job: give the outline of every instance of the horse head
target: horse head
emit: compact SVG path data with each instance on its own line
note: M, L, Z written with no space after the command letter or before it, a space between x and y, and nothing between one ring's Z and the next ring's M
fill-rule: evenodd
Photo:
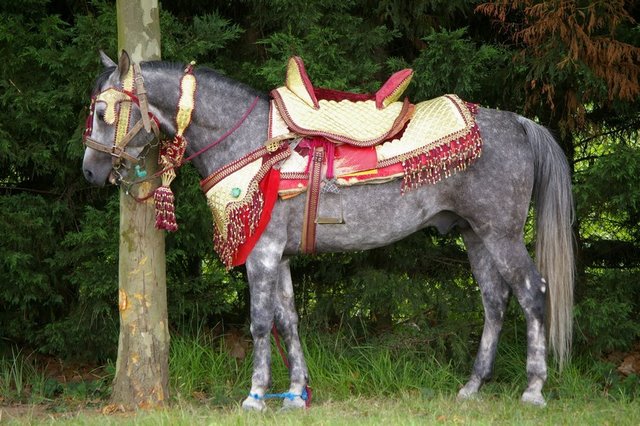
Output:
M117 64L101 51L101 57L105 70L96 81L91 103L90 112L83 138L86 148L82 166L84 175L90 183L101 186L108 181L113 184L117 184L127 179L133 169L139 171L145 157L146 149L159 132L156 120L149 114L144 85L139 66L132 62L127 52L123 51Z

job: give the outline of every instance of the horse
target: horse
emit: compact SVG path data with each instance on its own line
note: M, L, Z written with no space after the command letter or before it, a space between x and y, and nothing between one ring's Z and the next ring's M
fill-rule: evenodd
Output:
M371 249L390 244L426 227L435 227L443 234L455 229L462 235L473 275L479 287L484 308L484 325L478 350L469 379L456 395L461 400L476 397L482 385L491 377L499 337L508 300L513 293L524 313L527 333L526 371L528 380L521 402L541 406L546 404L542 391L547 375L547 348L548 344L560 368L568 361L572 334L573 272L572 221L574 216L569 169L564 153L547 129L531 120L511 112L478 107L475 119L483 142L482 155L466 169L437 182L403 192L398 179L373 185L354 185L340 189L344 218L340 225L318 225L315 242L318 253ZM124 96L120 106L129 105L131 118L139 124L118 130L104 102L97 102L88 121L82 170L88 183L101 186L108 182L115 183L133 175L133 162L143 155L155 136L150 126L169 136L184 131L186 155L207 151L191 160L201 176L206 177L262 146L267 136L269 117L269 96L203 66L190 70L198 83L190 126L179 130L174 117L181 94L180 81L186 70L183 65L157 61L134 63L124 51L117 64L101 52L104 72L95 81L94 94L115 89ZM305 197L275 200L271 217L246 259L246 270L250 292L250 330L253 341L253 367L250 392L241 406L248 410L266 410L265 397L271 383L271 355L270 332L275 324L286 345L290 367L290 389L283 401L284 408L304 408L309 377L301 347L289 262L301 249ZM536 221L536 263L531 259L524 242L524 227L532 200L535 205ZM137 83L133 90L122 91L122 82L134 64L144 84L144 94ZM115 147L116 131L128 131L126 146ZM215 149L206 150L209 142L217 139ZM320 204L336 202L328 198ZM238 125L238 117L247 117Z

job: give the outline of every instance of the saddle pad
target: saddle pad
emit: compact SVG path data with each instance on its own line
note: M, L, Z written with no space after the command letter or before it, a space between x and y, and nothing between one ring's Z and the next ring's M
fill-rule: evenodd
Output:
M378 161L378 166L382 167L409 159L467 135L475 125L475 120L469 106L456 95L450 94L419 103L415 106L414 115L401 136L397 138L376 146L376 150Z
M381 109L377 108L375 100L371 100L354 102L347 99L339 101L322 99L318 101L318 108L310 105L288 88L284 86L271 92L276 108L271 115L279 114L291 131L304 136L319 136L324 137L334 142L351 144L357 146L372 146L389 139L398 133L410 118L414 107L406 100L402 102L393 102Z
M434 183L456 171L463 170L481 154L482 142L474 117L476 106L463 101L455 95L447 95L417 104L413 118L407 125L400 137L374 147L358 147L344 144L335 146L334 171L337 186L345 186L373 183L382 183L398 178L403 178L403 192L417 187L425 183ZM309 157L306 151L294 151L290 158L283 163L281 168L282 176L279 189L280 197L287 198L306 191L309 166ZM277 133L288 131L286 124L280 120L272 120L269 131ZM323 167L326 174L327 165Z

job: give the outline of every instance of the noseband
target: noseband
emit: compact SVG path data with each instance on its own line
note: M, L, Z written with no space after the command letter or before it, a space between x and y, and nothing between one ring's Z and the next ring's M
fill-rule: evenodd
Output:
M133 63L122 82L122 89L111 88L104 90L92 98L90 113L87 119L87 123L83 138L84 145L100 152L106 153L112 156L113 170L117 173L124 160L137 165L140 159L131 155L126 152L126 147L143 128L148 133L153 132L157 138L160 132L157 121L149 111L146 90L144 86L144 81L139 64ZM91 138L92 133L95 108L96 102L106 102L104 121L108 124L116 126L114 139L111 146L104 145ZM136 104L140 111L141 117L129 130L132 104ZM116 116L117 104L120 107Z

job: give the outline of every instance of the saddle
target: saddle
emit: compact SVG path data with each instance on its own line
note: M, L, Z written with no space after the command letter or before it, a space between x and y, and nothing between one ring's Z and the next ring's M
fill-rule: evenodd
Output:
M313 87L301 58L293 56L288 63L285 85L272 91L273 105L290 130L301 135L323 137L335 143L344 143L362 147L373 146L394 136L402 129L413 113L413 107L406 98L404 102L397 102L412 79L413 73L412 69L404 69L393 74L383 86L374 94L357 94Z
M465 102L455 95L446 95L414 105L406 99L402 102L398 101L411 80L414 71L407 69L397 72L374 94L355 94L313 87L300 57L293 57L288 61L285 85L272 91L269 131L270 138L293 132L301 138L280 168L281 178L278 191L281 198L288 198L307 192L301 248L303 252L315 252L316 223L341 223L339 219L318 218L318 209L321 193L339 193L339 187L368 183L382 183L402 177L401 192L405 192L427 183L433 184L455 172L464 169L481 154L482 143L475 121L476 106Z

